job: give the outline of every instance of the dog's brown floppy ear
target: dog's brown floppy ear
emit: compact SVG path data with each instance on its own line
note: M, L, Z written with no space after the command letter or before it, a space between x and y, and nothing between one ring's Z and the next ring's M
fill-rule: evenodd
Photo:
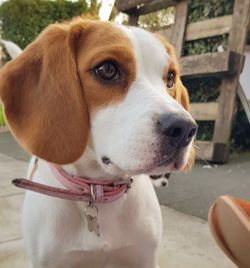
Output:
M10 62L3 67L0 73L0 97L4 106L5 116L12 132L16 138L26 150L35 155L50 162L60 164L64 164L72 162L78 159L84 151L87 142L89 129L88 114L83 91L79 79L75 59L76 55L75 48L79 33L72 31L70 25L52 25L41 34L32 44L28 46L18 58Z

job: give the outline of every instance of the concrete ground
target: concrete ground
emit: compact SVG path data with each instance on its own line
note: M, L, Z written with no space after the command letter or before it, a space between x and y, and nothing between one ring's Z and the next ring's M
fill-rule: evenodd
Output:
M27 153L19 146L10 133L10 132L5 131L7 132L0 133L0 153L4 154L18 160L29 161L30 157L31 156Z
M216 198L221 195L230 195L245 199L250 201L250 153L246 153L244 154L231 156L229 163L222 165L208 165L205 163L197 163L190 172L186 173L172 174L169 180L169 185L167 189L161 188L157 190L158 197L162 205L166 205L179 211L205 219L207 219L207 216L209 208Z
M233 157L227 165L212 167L204 166L204 164L196 164L192 172L185 174L177 174L171 176L169 187L166 189L158 189L157 192L162 208L164 230L163 235L163 239L160 254L160 263L162 268L204 268L231 268L235 267L221 252L213 240L209 232L206 219L209 206L214 201L216 197L222 194L230 194L250 200L250 195L249 191L250 187L250 158L248 154L243 157ZM27 261L22 244L22 239L20 229L21 222L20 219L21 209L24 195L23 191L11 185L11 179L25 175L29 156L20 149L7 132L0 134L0 248L0 268L20 268L27 267Z

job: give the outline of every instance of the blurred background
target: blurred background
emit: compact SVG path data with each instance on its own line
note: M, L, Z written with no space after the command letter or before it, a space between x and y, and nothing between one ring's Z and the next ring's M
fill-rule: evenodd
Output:
M250 10L249 0L178 0L143 0L114 1L110 0L81 0L77 1L55 0L1 0L0 5L0 67L20 53L48 25L55 22L66 22L78 16L88 19L98 19L128 25L135 25L163 35L175 46L180 63L183 81L189 92L191 103L191 112L199 126L196 142L197 159L194 168L188 174L171 174L168 188L157 188L156 191L163 210L163 215L171 214L175 222L170 223L169 241L173 232L178 239L162 249L161 261L165 263L164 255L169 256L168 265L161 267L233 267L222 255L218 255L217 249L209 244L209 234L207 228L207 216L210 205L218 196L227 194L250 200L250 63L250 26L249 22ZM5 121L2 107L0 102L0 263L0 267L26 267L23 259L22 240L20 232L20 215L24 192L11 186L11 180L16 176L24 176L30 156L20 148L11 135ZM183 232L183 218L190 223L189 228L202 231L195 234L197 240L193 241L190 232L189 241L177 235ZM181 265L179 257L170 249L173 245L175 249L192 248L186 252L194 258L189 262L184 258ZM210 245L204 248L204 243Z

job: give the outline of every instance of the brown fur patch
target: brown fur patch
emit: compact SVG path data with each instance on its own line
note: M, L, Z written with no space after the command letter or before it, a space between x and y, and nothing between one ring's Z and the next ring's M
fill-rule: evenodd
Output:
M89 131L89 114L95 111L99 107L108 103L120 101L125 96L127 89L135 76L135 64L128 40L115 27L108 23L95 22L79 20L70 24L58 24L48 27L32 44L28 46L18 58L8 63L0 70L0 97L3 103L6 117L13 134L26 150L33 154L50 162L61 164L69 163L78 159L86 147ZM122 82L115 85L110 85L99 83L90 72L94 60L106 58L113 56L123 68L127 75Z
M90 24L87 30L83 31L84 33L79 40L78 45L79 49L78 50L77 63L80 77L84 90L87 104L91 115L97 110L104 106L122 101L125 97L128 91L130 84L134 81L136 69L135 59L130 41L121 31L119 28L108 22L96 22ZM104 60L110 60L116 62L120 69L121 73L121 81L113 83L99 81L91 71L91 69Z

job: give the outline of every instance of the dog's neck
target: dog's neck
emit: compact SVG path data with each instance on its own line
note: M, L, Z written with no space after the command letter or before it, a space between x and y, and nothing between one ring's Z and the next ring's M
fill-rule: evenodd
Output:
M102 166L98 162L96 154L94 150L91 146L87 146L84 153L79 160L71 164L65 165L62 166L63 169L70 174L80 176L87 178L99 179L101 180L112 179L112 180L124 178L127 176L121 172L120 174L110 174L106 172Z

